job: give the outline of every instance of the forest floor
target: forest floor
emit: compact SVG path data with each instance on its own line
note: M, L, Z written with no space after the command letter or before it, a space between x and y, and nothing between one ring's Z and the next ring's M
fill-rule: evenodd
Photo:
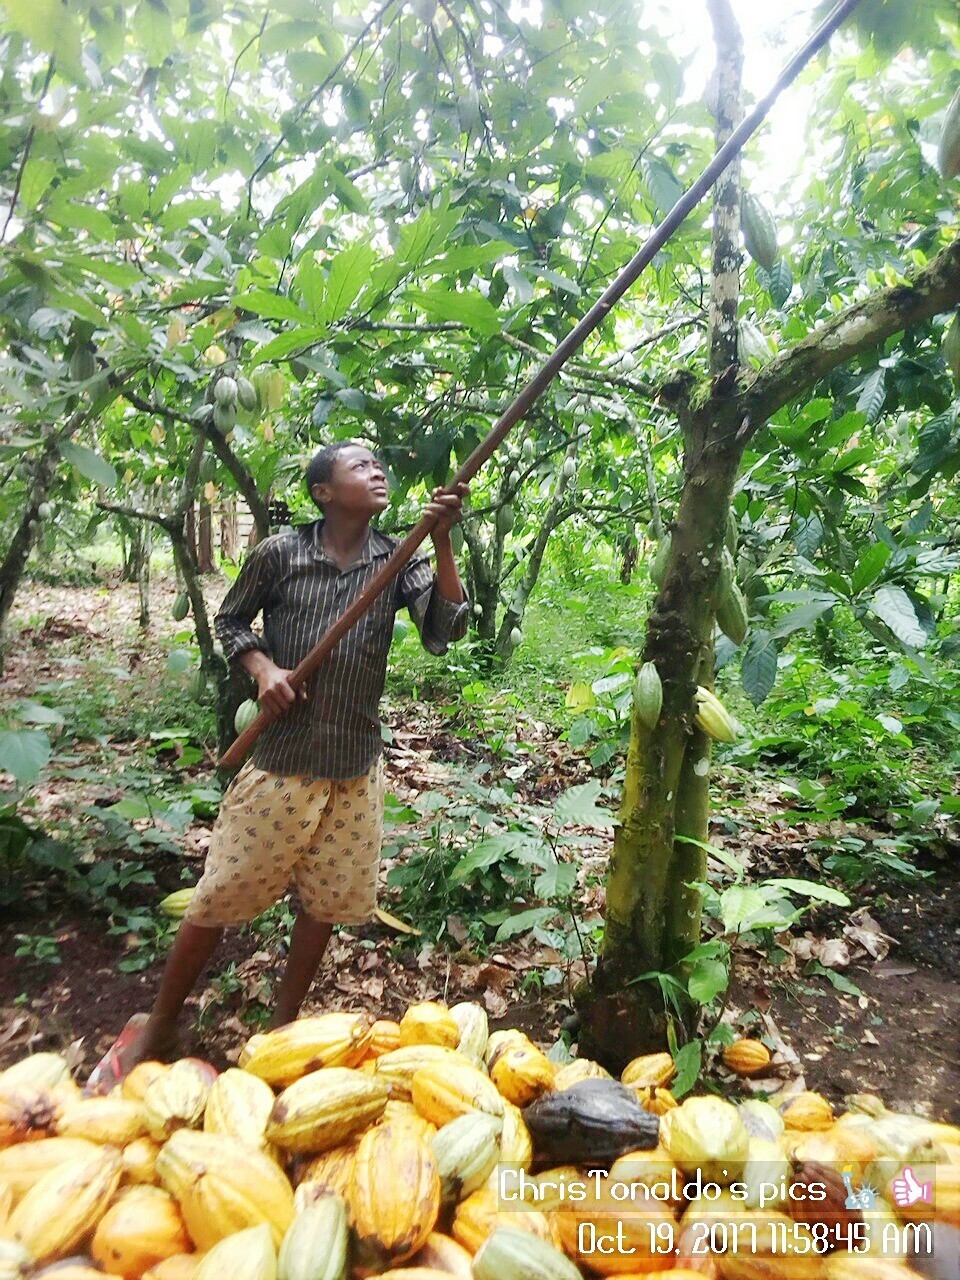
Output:
M0 1067L41 1048L66 1052L82 1076L131 1014L148 1006L162 972L163 928L152 909L162 895L199 877L212 819L213 743L191 749L167 727L188 696L168 675L168 654L178 625L169 621L170 582L154 587L155 623L145 635L137 631L134 587L26 586L18 601L3 683L5 703L30 698L74 715L22 813L31 826L65 842L88 874L99 858L114 867L103 894L79 901L56 869L0 900L0 1021ZM777 950L737 944L733 977L722 1018L763 1038L776 1050L771 1075L748 1086L709 1064L713 1084L725 1091L815 1088L838 1104L848 1092L878 1093L888 1106L960 1123L960 917L960 859L954 846L941 858L922 856L923 879L876 878L858 886L852 907L819 906L777 937ZM567 995L584 966L528 934L481 947L454 914L440 943L377 923L335 934L307 1008L363 1008L389 1018L417 999L481 1000L494 1026L520 1025L546 1048L554 1044L571 1009ZM283 962L283 929L274 922L229 933L184 1018L183 1050L221 1065L231 1062L264 1013ZM824 881L823 848L846 834L842 821L786 821L784 797L734 767L717 770L716 818L710 839L742 860L749 882L781 875ZM456 801L462 766L485 761L487 743L452 731L448 705L404 702L389 695L384 716L394 735L386 750L388 788L402 805L429 791ZM590 765L545 719L520 711L525 718L522 759L488 758L490 777L507 767L519 798L541 804L594 775ZM611 831L586 825L578 832L576 904L581 927L595 928L603 911L602 881ZM96 816L120 800L173 785L202 801L180 826L134 816L103 833ZM418 924L388 890L382 907ZM408 852L426 832L406 831ZM387 851L384 874L396 859Z

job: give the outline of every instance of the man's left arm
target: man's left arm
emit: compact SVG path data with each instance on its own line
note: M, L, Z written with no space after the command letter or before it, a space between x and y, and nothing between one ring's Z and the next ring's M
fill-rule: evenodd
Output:
M446 652L450 642L462 639L467 633L469 602L458 572L450 534L451 529L461 519L463 499L467 491L467 485L460 485L454 494L437 489L424 512L437 518L431 534L435 552L436 572L431 571L428 561L424 557L411 562L401 576L399 591L402 604L406 606L420 633L423 647L439 657Z

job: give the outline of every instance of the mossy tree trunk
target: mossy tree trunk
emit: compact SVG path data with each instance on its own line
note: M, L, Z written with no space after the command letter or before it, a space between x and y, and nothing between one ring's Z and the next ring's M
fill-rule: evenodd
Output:
M960 241L954 241L908 283L880 291L825 323L756 372L738 364L737 344L740 173L732 168L717 189L714 208L709 385L697 388L684 376L662 390L660 399L676 411L684 437L684 477L665 576L650 616L641 661L655 661L663 686L663 710L658 724L649 732L634 714L620 815L606 887L606 927L599 960L591 979L577 991L581 1052L618 1071L632 1056L665 1047L666 1015L658 982L638 979L647 973L670 973L683 979L682 960L700 940L700 896L685 885L706 878L706 854L691 841L705 841L708 827L710 743L692 724L695 686L712 684L715 592L728 512L744 448L775 412L808 392L834 369L899 332L960 305ZM728 135L739 114L739 32L728 0L708 0L718 52L717 140ZM697 1011L691 1004L686 1030L693 1031Z

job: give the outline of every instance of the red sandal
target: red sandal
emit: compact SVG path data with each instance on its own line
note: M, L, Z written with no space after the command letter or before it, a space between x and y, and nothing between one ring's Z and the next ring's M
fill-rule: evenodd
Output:
M82 1091L85 1097L106 1095L123 1080L133 1067L125 1068L121 1056L131 1045L148 1021L149 1014L139 1013L131 1017L111 1046L92 1071Z

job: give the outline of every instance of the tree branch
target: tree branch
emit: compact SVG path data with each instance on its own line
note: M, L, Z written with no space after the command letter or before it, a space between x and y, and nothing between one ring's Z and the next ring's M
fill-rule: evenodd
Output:
M710 299L710 370L715 379L738 360L738 335L737 318L740 290L739 270L741 257L739 247L741 182L740 178L741 162L739 152L717 181L713 202L712 269ZM718 149L727 141L740 121L742 114L742 82L743 48L741 33L729 0L707 0L717 51L717 99L715 136Z
M864 352L875 349L893 335L960 306L960 238L956 239L908 282L874 294L818 328L765 365L744 388L735 405L740 417L738 440L746 442L783 406L807 391L836 368Z

